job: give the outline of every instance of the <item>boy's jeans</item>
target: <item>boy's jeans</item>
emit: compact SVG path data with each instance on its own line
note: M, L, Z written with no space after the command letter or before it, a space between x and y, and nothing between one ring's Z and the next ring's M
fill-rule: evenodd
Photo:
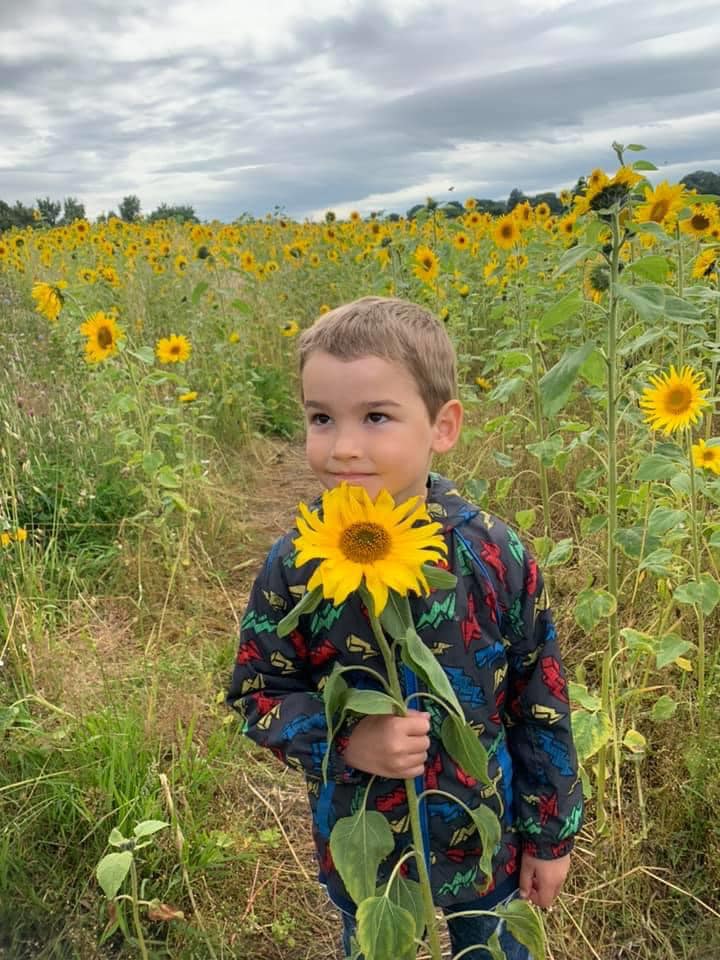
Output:
M447 922L451 941L453 957L469 946L486 944L493 933L497 931L501 945L508 960L533 960L528 950L515 939L504 927L504 923L494 916L478 916L474 917L461 917ZM350 957L350 940L356 929L354 917L342 911L344 956ZM478 949L463 954L462 960L487 960L491 956L487 950ZM451 914L462 910L485 909L478 903L469 902L452 908L447 908L445 912ZM505 904L517 896L517 892L510 895Z

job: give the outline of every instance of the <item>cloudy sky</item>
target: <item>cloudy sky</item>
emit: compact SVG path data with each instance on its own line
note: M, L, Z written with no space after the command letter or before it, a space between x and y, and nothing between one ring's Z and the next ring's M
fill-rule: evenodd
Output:
M90 217L116 207L125 194L138 194L146 213L162 202L192 204L201 218L230 220L244 211L260 216L278 206L294 217L320 217L326 209L401 211L431 195L441 200L472 195L504 199L515 185L529 193L568 186L594 166L613 167L612 140L643 143L660 170L654 178L675 180L694 169L720 170L720 3L716 0L650 0L632 4L624 0L223 0L16 0L0 0L0 198L9 202L74 196L85 202Z

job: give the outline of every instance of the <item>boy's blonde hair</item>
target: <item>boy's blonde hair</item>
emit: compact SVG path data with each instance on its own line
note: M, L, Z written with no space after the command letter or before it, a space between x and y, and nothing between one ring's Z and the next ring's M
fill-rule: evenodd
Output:
M413 376L432 423L443 405L457 395L455 350L444 328L431 312L411 302L399 299L368 296L341 306L323 315L300 336L298 345L301 374L310 355L319 349L344 362L366 356L373 356L401 364Z

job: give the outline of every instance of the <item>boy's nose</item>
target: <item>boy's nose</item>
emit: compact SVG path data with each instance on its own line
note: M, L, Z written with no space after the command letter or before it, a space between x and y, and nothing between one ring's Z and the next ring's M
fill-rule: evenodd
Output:
M335 459L342 460L353 459L361 457L362 451L358 435L356 431L351 429L343 429L336 432L333 448L333 455Z

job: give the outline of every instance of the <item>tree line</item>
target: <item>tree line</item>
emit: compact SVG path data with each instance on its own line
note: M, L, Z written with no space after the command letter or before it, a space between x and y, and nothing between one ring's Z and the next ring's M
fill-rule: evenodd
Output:
M85 205L75 197L64 198L61 203L46 197L37 199L34 208L17 201L13 206L0 199L0 232L14 228L68 225L79 219L86 219ZM102 223L115 216L128 223L140 221L147 222L173 219L179 222L199 222L193 206L185 204L173 205L162 203L146 216L142 214L140 198L132 194L123 198L117 210L98 216L95 221ZM530 196L525 194L520 188L514 188L506 201L475 197L476 209L497 216L509 212L521 203L529 202L533 207L545 202L553 214L561 214L564 205L554 192L544 192ZM720 173L698 170L684 176L680 181L689 189L695 189L700 194L720 195ZM465 211L462 203L452 200L441 204L445 216L452 218L462 215ZM409 220L434 201L430 200L424 204L416 204L405 213ZM585 177L580 177L571 192L575 195L583 193L586 187ZM392 213L387 215L387 219L399 220L400 214ZM253 219L244 213L241 219Z

